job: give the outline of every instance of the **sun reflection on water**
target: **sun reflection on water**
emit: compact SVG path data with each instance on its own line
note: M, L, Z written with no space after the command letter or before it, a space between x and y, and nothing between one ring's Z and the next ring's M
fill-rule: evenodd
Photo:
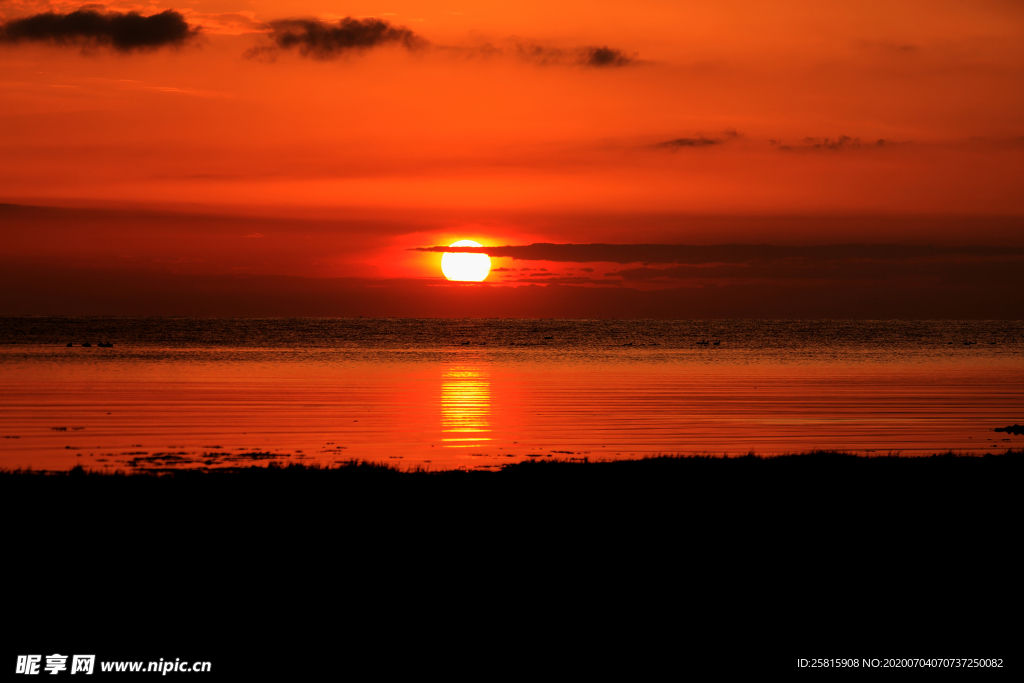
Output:
M490 440L490 388L489 375L485 372L473 369L451 369L444 372L441 394L443 443L445 447L468 447L481 445Z

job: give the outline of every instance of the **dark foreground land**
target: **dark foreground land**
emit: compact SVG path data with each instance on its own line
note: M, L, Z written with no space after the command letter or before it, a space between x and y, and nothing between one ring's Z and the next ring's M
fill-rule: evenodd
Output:
M292 467L150 474L0 472L0 497L7 532L8 606L31 616L21 633L35 649L92 645L104 651L209 659L237 673L259 669L301 672L318 650L352 660L376 656L380 645L417 671L491 675L471 663L500 649L503 671L536 665L541 652L577 653L560 671L566 675L618 668L643 679L671 659L681 674L698 658L726 650L719 669L795 672L798 657L1002 657L1014 663L1013 627L1003 625L1019 608L1020 476L1024 453L1011 450L1002 455L864 458L826 451L774 458L664 458L600 463L530 462L493 472L404 472L358 462L332 469Z
M622 461L533 461L507 466L498 471L403 471L384 465L356 461L330 468L298 465L199 470L159 470L106 473L76 469L60 472L0 471L0 491L7 519L28 525L88 519L102 527L105 520L123 529L194 523L203 531L213 522L231 519L237 532L257 526L265 530L307 514L305 525L329 524L350 530L387 521L402 527L430 525L437 534L453 528L493 530L523 524L558 524L572 521L589 528L595 524L646 518L645 526L679 522L694 528L724 523L749 524L768 519L826 527L839 520L886 518L892 523L933 525L939 519L955 526L985 518L989 527L996 526L1018 490L1024 452L1010 449L1002 454L963 456L950 453L921 457L884 456L864 457L828 451L773 457L744 456L735 458L668 456Z

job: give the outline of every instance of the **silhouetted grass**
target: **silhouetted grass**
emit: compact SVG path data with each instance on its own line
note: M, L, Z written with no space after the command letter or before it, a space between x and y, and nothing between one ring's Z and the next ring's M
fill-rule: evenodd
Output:
M742 516L752 508L778 514L804 505L845 514L860 510L875 515L878 508L865 509L867 499L889 508L938 507L934 514L971 505L978 509L1002 503L1019 477L1024 451L1010 450L1001 455L963 456L950 452L928 456L858 456L829 450L773 457L666 456L599 462L540 460L509 465L498 471L401 471L387 465L353 461L332 467L298 464L206 470L136 470L131 473L87 471L79 467L64 472L0 471L0 493L10 514L17 516L34 509L45 515L70 509L117 517L127 510L148 510L152 516L235 513L261 515L268 511L316 510L321 515L344 511L361 518L374 509L385 515L400 515L415 509L416 518L467 504L482 509L519 514L526 503L551 515L577 508L598 515L617 509L649 509L661 514L688 508L702 515L712 506L724 517Z
M193 479L199 477L274 477L282 480L291 477L373 478L401 476L414 479L463 478L468 475L478 479L517 476L527 472L532 476L552 476L556 473L571 472L576 476L592 476L599 473L620 475L625 472L652 474L694 472L727 471L733 474L748 472L754 467L760 472L777 472L790 467L815 472L843 468L872 469L885 468L889 471L896 467L932 471L937 467L972 467L1001 462L1006 466L1024 455L1023 450L1007 449L1002 452L967 455L951 451L923 456L905 456L898 452L867 456L842 451L822 450L766 456L751 452L741 456L723 456L712 454L688 455L661 455L632 459L602 460L579 459L538 459L506 464L496 470L482 469L430 470L417 466L406 469L387 463L352 460L329 466L314 464L272 462L265 466L202 468L149 468L125 470L87 470L80 465L68 470L0 469L0 479L11 477L66 477L79 481L83 478L116 478L136 479L167 476L173 479ZM236 455L239 460L270 458L276 455L253 452Z
M777 635L817 653L859 643L858 657L890 656L889 650L907 649L908 634L931 646L981 644L970 656L1007 656L992 644L1013 630L1001 627L1006 594L1015 578L1021 450L986 456L864 457L823 451L776 457L664 457L606 462L530 461L493 471L403 472L384 465L353 462L330 468L302 465L158 473L0 471L0 501L10 552L7 598L21 600L20 614L31 614L42 595L67 600L96 599L96 608L80 612L88 624L115 603L117 620L150 628L175 614L187 638L206 627L211 643L237 642L243 657L206 656L241 671L277 664L289 672L297 660L278 651L281 634L294 633L307 655L307 634L320 628L325 606L351 632L382 639L411 622L416 639L454 614L468 631L491 622L483 636L505 638L510 617L526 619L529 639L548 628L553 638L590 624L601 650L590 655L598 663L630 633L642 634L644 645L669 637L657 650L676 654L681 633L664 622L686 623L715 640L746 647ZM266 622L268 605L288 605L295 618ZM801 656L779 645L776 655Z
M267 548L306 559L335 548L380 542L420 545L542 538L555 541L561 552L608 537L628 546L653 532L666 549L712 548L714 554L759 551L767 557L808 548L857 553L888 546L892 555L952 553L957 557L979 557L978 553L998 553L1014 546L1022 451L1012 450L1001 455L961 456L950 452L926 457L860 457L828 450L777 457L661 457L603 462L528 461L496 471L401 471L385 465L353 462L330 468L304 465L135 473L9 471L0 473L0 511L15 534L36 539L73 537L89 540L79 551L87 555L126 541L159 555L165 543L181 543L215 554L238 552L254 557Z

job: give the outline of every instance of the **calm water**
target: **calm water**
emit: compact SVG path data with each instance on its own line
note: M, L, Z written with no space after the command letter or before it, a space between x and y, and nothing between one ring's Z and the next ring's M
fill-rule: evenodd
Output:
M0 468L64 469L79 463L91 468L225 467L277 461L330 463L354 458L430 468L489 468L533 457L604 459L664 453L775 453L825 448L865 452L993 451L1024 442L991 429L1024 421L1024 322L834 321L686 321L67 318L3 318L0 329Z

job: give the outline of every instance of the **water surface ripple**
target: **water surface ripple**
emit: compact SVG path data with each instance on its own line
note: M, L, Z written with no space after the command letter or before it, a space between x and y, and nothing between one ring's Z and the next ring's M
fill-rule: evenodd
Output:
M529 458L621 458L663 453L775 453L822 448L881 453L982 452L1018 445L1022 438L991 431L1024 419L1024 325L1019 321L712 321L562 320L66 318L0 318L0 467L67 468L76 465L112 469L236 466L272 462L335 462L355 458L431 468L492 468Z

